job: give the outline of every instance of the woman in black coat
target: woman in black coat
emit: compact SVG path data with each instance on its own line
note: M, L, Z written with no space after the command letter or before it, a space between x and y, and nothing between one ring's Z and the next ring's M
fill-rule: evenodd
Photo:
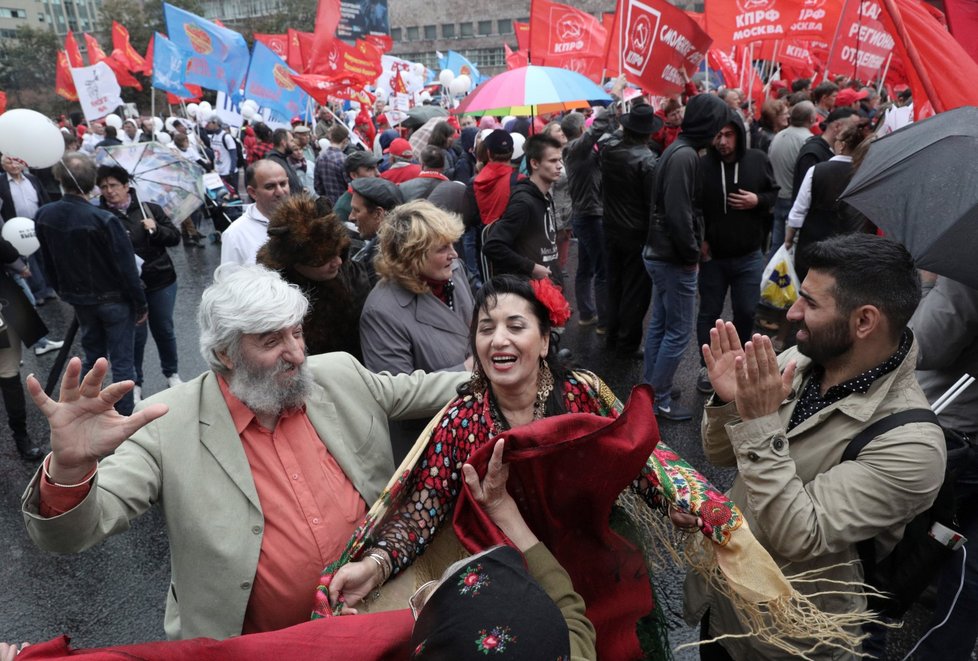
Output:
M165 214L161 207L153 203L139 202L134 189L129 187L129 173L119 166L102 166L98 169L96 182L101 191L100 207L115 214L127 230L138 258L142 260L140 271L148 306L148 323L137 324L134 347L134 362L136 374L135 400L140 401L143 376L142 364L147 336L150 330L157 345L163 374L169 387L182 383L178 373L178 359L173 320L177 286L175 269L166 249L179 244L181 237L180 231Z

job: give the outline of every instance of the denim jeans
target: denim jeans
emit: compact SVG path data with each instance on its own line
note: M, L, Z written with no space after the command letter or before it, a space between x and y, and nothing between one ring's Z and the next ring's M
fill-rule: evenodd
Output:
M607 327L607 287L603 230L600 216L573 216L572 221L573 233L577 239L578 251L578 264L575 279L575 296L580 319L590 319L597 317L598 327Z
M465 265L471 281L476 284L477 288L481 288L482 284L480 257L478 242L479 234L482 228L469 228L464 231L462 238L462 242L463 250L462 254Z
M99 357L107 357L110 363L113 383L128 380L135 380L135 371L133 365L133 353L135 329L135 314L131 304L123 302L114 302L91 305L78 305L74 306L79 325L82 347L85 354L82 375L87 374ZM114 407L122 415L131 415L134 404L133 395L130 390Z
M681 362L693 333L693 324L696 302L697 280L697 268L693 266L683 266L663 261L644 259L645 265L653 283L652 310L645 341L644 366L643 380L652 386L657 406L670 407L674 376Z
M773 224L772 229L771 244L766 257L768 261L772 258L775 252L784 244L786 232L786 222L790 211L792 207L792 200L779 197L777 200L773 209Z
M742 344L751 338L753 327L754 316L760 297L760 282L765 262L760 250L747 255L727 258L715 258L701 264L698 284L700 303L697 321L697 341L699 345L709 343L709 332L714 326L717 319L721 317L726 296L729 288L731 298L733 321Z
M176 299L177 283L175 282L161 289L146 292L148 311L148 322L135 327L134 352L135 381L137 385L141 385L143 380L143 361L145 346L150 331L158 349L163 376L168 377L178 372L178 359L173 320L173 313Z

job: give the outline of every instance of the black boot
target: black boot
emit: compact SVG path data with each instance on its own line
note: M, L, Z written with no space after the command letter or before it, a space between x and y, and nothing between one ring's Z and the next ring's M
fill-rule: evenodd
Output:
M23 460L36 461L43 458L44 454L42 449L32 444L27 432L26 421L26 400L22 384L19 376L0 378L0 390L7 413L8 423L11 429L18 452Z

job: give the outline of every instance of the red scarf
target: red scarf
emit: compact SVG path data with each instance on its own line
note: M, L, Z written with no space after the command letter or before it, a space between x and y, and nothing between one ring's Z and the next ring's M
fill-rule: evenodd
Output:
M491 161L487 163L475 178L473 183L476 202L484 225L490 224L499 218L505 210L510 199L511 180L514 170L508 163Z

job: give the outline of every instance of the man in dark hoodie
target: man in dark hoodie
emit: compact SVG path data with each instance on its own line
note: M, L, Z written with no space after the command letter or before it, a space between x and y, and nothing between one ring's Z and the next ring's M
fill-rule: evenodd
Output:
M806 140L798 154L794 168L792 202L797 196L808 169L819 163L828 161L834 154L833 147L838 136L851 122L851 117L858 115L852 108L838 108L830 112L827 118L820 123L821 134L812 136Z
M702 245L698 283L700 302L697 324L697 341L700 346L710 342L709 332L722 313L726 294L730 291L734 324L742 345L752 337L754 313L759 300L759 285L765 262L762 252L778 190L767 154L759 149L747 149L743 124L733 116L717 135L712 145L701 159L701 202L705 226L705 240ZM713 392L705 367L702 367L696 386L703 393Z
M698 151L709 146L723 127L732 122L731 108L716 96L705 94L692 97L686 109L680 135L663 153L658 162L653 198L654 212L647 236L643 257L654 286L652 312L646 337L643 380L653 386L656 399L656 415L663 419L679 421L692 419L692 411L672 401L673 379L692 335L697 285L697 275L704 232L702 213L698 197L701 186L701 174Z
M526 140L524 150L531 177L514 183L508 205L502 215L487 232L483 251L492 268L493 275L512 273L539 279L549 277L560 286L561 270L556 267L558 254L556 244L556 215L550 189L560 176L562 168L561 145L556 139L539 133Z
M655 180L656 157L649 145L650 136L662 129L663 121L648 104L639 104L620 118L621 132L604 136L599 142L602 183L603 225L606 254L608 304L608 327L607 346L623 357L641 357L640 349L643 331L643 324L651 295L651 283L643 274L642 241L647 233L653 209L651 195Z

